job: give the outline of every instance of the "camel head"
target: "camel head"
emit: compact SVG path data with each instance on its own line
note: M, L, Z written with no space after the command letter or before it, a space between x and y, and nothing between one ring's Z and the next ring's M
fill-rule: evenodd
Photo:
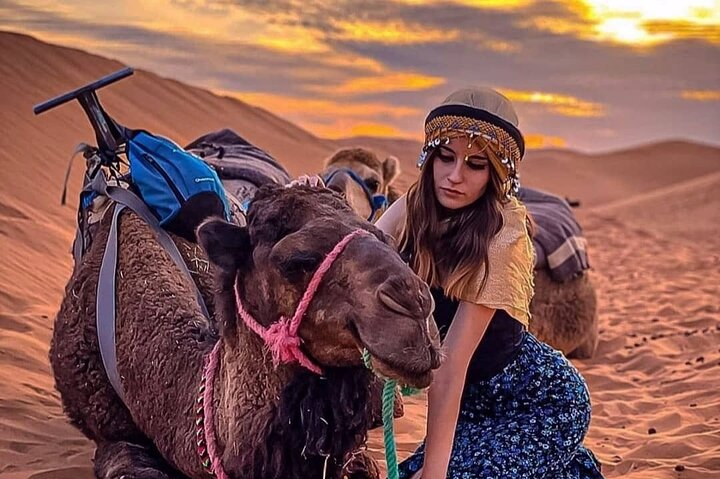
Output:
M319 368L357 366L362 364L361 349L368 349L375 369L386 376L417 387L426 387L432 379L432 370L439 367L438 336L432 313L433 305L429 289L401 259L389 243L389 237L356 215L336 192L323 188L298 186L287 188L268 184L257 192L248 214L248 226L241 227L216 219L204 223L198 230L199 241L217 268L223 295L232 306L223 309L221 335L231 341L243 321L236 314L233 287L237 290L245 309L263 326L268 328L281 317L292 317L316 269L339 242L351 232L361 229L371 233L355 236L347 245L327 271L301 322L298 334L302 342L301 349Z
M398 195L391 185L400 173L399 160L391 155L381 162L371 150L363 148L346 148L338 151L326 161L324 170L321 176L326 180L326 186L342 194L355 212L363 218L370 220L373 212L372 197L376 195L383 195L389 203L397 199Z

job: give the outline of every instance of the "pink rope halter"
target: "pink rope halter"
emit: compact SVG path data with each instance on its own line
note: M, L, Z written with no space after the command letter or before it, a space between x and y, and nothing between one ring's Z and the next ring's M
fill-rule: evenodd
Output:
M313 275L303 296L292 318L282 317L268 328L262 326L245 310L236 283L235 291L238 313L250 329L263 338L271 353L275 364L296 362L316 374L321 374L322 370L306 356L300 348L301 340L297 333L301 322L324 276L350 241L361 235L371 235L366 230L358 229L345 236L324 259Z

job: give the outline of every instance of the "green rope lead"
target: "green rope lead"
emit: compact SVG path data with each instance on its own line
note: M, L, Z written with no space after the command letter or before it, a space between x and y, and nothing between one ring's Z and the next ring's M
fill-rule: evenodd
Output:
M399 479L396 447L394 435L394 403L395 397L396 381L392 380L386 380L383 388L382 403L382 409L383 431L386 462L388 475L388 479Z
M386 463L387 467L388 479L399 479L396 445L394 435L394 410L395 390L398 382L391 380L385 380L382 397L382 411L383 433ZM372 367L370 355L368 349L363 349L362 355L365 366L372 371ZM409 395L417 393L419 390L405 386L401 390L403 395Z

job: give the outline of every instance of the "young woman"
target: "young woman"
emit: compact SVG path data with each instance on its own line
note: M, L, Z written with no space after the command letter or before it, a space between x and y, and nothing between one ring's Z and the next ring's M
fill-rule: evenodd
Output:
M576 369L560 353L542 343L527 331L533 287L533 253L526 210L514 196L518 186L518 170L524 151L524 142L512 104L505 97L490 89L474 88L455 92L429 114L425 123L425 142L419 163L422 173L417 183L379 219L377 226L397 239L401 251L417 274L431 286L436 304L435 318L440 330L446 357L429 390L427 437L417 451L400 465L402 478L539 478L566 479L602 478L598 462L582 445L590 420L590 400L586 384Z

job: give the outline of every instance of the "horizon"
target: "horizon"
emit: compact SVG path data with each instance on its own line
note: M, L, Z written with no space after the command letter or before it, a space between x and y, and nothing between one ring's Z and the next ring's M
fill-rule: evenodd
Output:
M517 110L529 148L563 148L591 154L600 154L665 141L686 141L720 147L720 1L653 2L604 0L500 1L450 0L442 3L419 0L374 1L361 18L353 15L351 2L275 0L271 2L218 2L195 0L164 0L140 6L137 0L124 0L117 9L83 0L53 6L37 0L0 0L0 29L27 34L42 41L83 50L257 106L304 129L320 138L338 139L358 137L389 138L421 141L422 123L427 112L453 89L474 83L491 85L510 98ZM475 55L489 65L467 61Z

